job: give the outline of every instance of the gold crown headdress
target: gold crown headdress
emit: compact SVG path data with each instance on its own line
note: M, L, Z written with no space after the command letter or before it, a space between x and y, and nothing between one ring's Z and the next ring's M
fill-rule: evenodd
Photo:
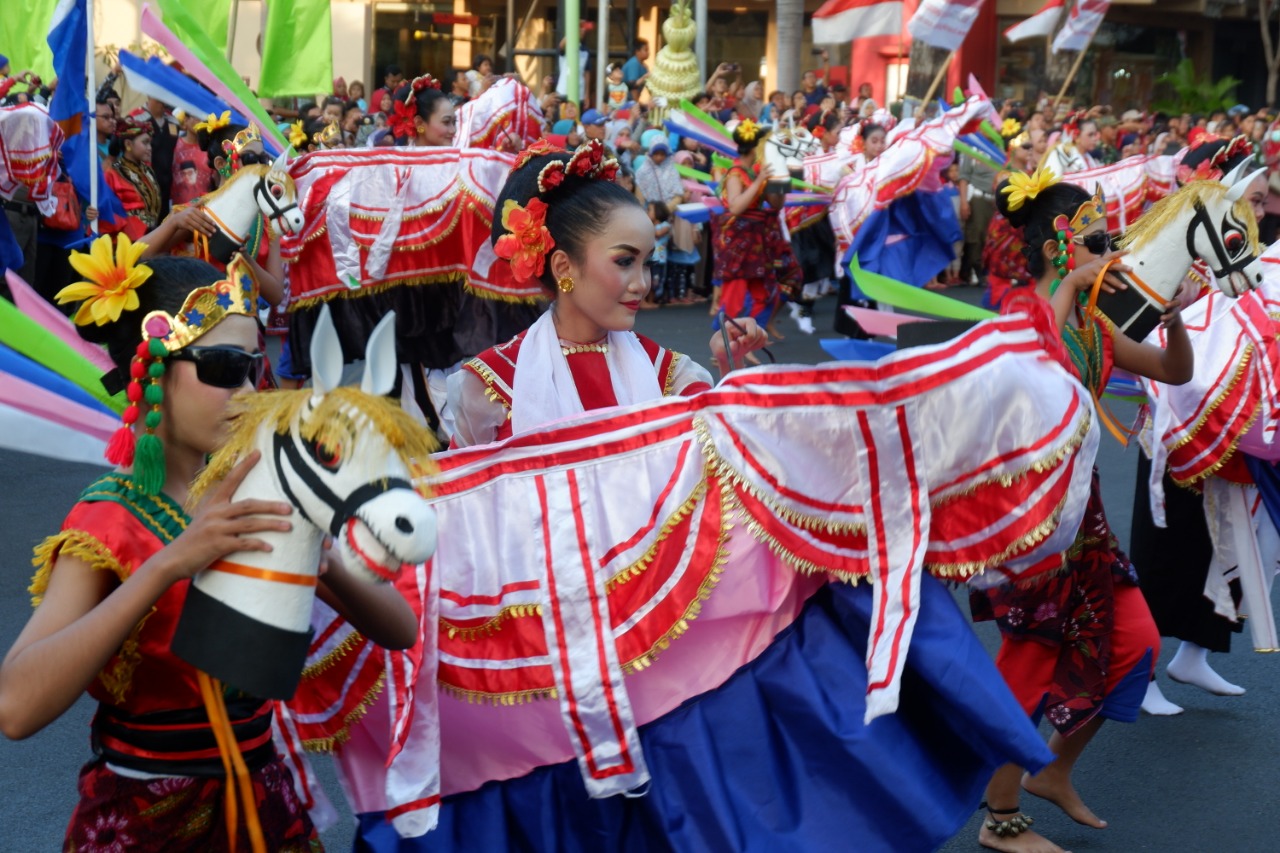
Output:
M337 122L329 122L324 128L313 135L313 141L322 148L334 148L341 144L342 136L341 130Z

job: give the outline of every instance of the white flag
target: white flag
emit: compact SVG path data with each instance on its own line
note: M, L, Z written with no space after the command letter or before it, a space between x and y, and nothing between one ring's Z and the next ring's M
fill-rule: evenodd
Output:
M935 47L953 51L958 49L965 39L977 16L983 0L923 0L907 26L912 37Z
M901 32L903 16L903 2L899 0L828 0L813 15L813 39L815 44L843 44L859 38L889 35L896 35Z
M1087 47L1101 23L1110 5L1110 0L1076 0L1064 26L1053 40L1052 50L1055 54L1062 50L1081 51Z
M1039 11L1025 20L1007 29L1004 34L1012 43L1038 37L1047 37L1052 34L1060 19L1064 10L1065 0L1049 0Z

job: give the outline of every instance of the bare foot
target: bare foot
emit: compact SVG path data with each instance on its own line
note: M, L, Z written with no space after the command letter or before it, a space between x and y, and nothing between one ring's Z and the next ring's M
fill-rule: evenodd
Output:
M1052 764L1035 777L1025 772L1021 780L1022 789L1033 795L1046 800L1056 805L1075 821L1084 825L1101 829L1107 827L1107 822L1097 817L1084 803L1074 788L1069 776L1064 774Z
M980 829L978 838L979 844L983 847L1005 853L1065 853L1061 848L1033 830L1028 829L1016 836L1000 837L993 831L986 828L986 821L984 820Z

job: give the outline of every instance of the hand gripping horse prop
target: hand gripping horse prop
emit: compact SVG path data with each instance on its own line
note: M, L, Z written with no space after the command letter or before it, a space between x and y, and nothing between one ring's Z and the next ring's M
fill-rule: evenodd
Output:
M1245 174L1244 163L1221 181L1193 181L1154 205L1122 238L1121 246L1130 252L1124 261L1133 271L1119 275L1129 287L1114 294L1095 294L1097 306L1118 328L1134 340L1143 340L1158 324L1165 305L1172 300L1196 257L1207 263L1220 290L1229 297L1238 297L1263 281L1263 267L1259 260L1258 227L1249 206L1242 199L1252 177Z
M401 837L421 836L440 822L442 830L420 844L507 850L522 829L495 816L449 810L488 797L597 811L581 825L624 827L645 809L694 800L697 789L739 785L745 779L684 752L694 734L662 735L682 718L709 737L744 724L736 700L720 693L786 653L787 666L802 666L809 653L781 651L812 627L813 604L829 595L859 595L862 616L847 623L850 666L814 666L833 677L841 696L815 705L841 708L840 731L857 731L858 749L813 760L838 771L845 784L828 784L840 805L780 816L776 809L754 808L738 830L776 838L784 823L846 821L849 812L893 814L900 825L939 822L928 834L939 843L967 818L971 803L933 806L934 790L882 810L863 797L900 796L871 780L891 737L925 713L918 677L929 639L946 636L945 690L997 698L962 681L991 667L964 623L938 578L1007 581L1071 542L1083 511L1098 434L1087 393L1045 352L1038 331L1022 316L985 322L951 343L893 355L879 362L743 370L706 393L580 416L503 442L444 453L418 483L431 491L440 526L450 531L428 565L401 574L395 583L420 613L424 632L413 649L368 662L388 688L337 755L371 849L392 849L387 820ZM935 737L950 749L1025 729L1027 739L963 771L968 786L1008 759L1040 764L1049 758L1020 710L1001 699L976 715L982 734ZM713 835L654 843L656 849L727 849L712 809L681 831ZM810 701L793 695L762 700L795 709ZM791 671L791 683L812 683L806 669ZM786 441L796 431L832 441ZM342 646L343 628L336 623L324 631ZM752 797L729 797L748 808Z
M288 173L287 152L281 154L272 165L256 164L242 166L217 190L201 199L199 205L216 223L218 230L199 254L207 260L225 264L250 241L259 216L272 228L286 235L299 233L304 225L303 213L299 207L297 187Z
M435 513L411 485L412 466L426 464L434 443L427 433L385 396L395 379L394 315L386 315L370 340L360 389L338 387L343 365L335 332L326 312L322 317L312 344L314 389L247 394L234 401L235 430L192 489L194 496L221 478L244 456L256 448L263 455L233 497L286 500L296 508L295 524L290 532L261 534L274 550L234 553L204 569L192 582L173 641L174 652L195 667L229 685L262 698L289 699L298 684L311 640L310 623L324 536L329 535L348 570L374 583L392 582L403 564L423 563L435 549Z

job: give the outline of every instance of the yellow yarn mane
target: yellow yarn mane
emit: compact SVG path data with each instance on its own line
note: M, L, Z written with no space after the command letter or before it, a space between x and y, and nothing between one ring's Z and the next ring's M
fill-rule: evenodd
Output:
M309 389L268 391L237 395L230 403L230 412L235 418L232 431L226 442L212 457L191 487L188 502L193 507L209 489L223 480L235 465L255 448L259 427L265 424L278 434L287 434L294 423L300 420L300 435L304 440L314 442L327 452L341 454L349 451L359 432L372 429L377 431L399 457L414 477L436 470L429 455L439 448L434 436L392 400L367 394L355 387L339 387L325 394L315 408L303 416L314 393Z
M227 192L236 181L248 175L252 175L259 179L265 176L271 169L271 164L253 164L243 166L238 170L217 189L202 196L199 201L200 205L205 206Z
M1119 242L1122 249L1139 250L1175 221L1189 212L1193 204L1198 201L1207 206L1211 203L1221 201L1228 191L1227 187L1219 182L1202 180L1190 183L1158 201L1127 230ZM1233 205L1233 212L1246 226L1247 235L1254 253L1260 252L1258 225L1248 202L1242 198Z

